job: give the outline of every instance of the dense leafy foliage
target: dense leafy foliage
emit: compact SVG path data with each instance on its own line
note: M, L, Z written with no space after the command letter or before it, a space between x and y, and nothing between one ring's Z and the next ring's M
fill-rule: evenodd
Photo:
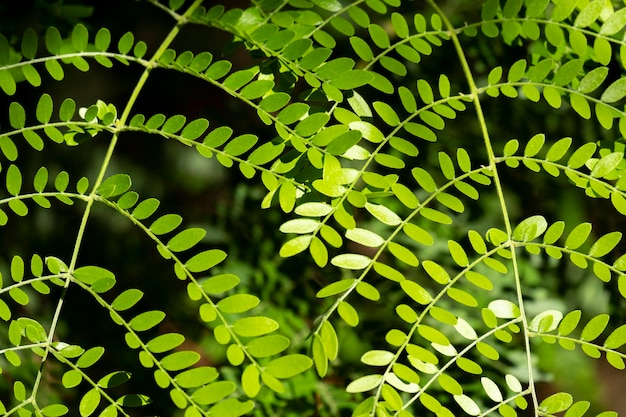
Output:
M459 7L456 2L381 0L258 0L242 7L210 1L151 0L141 5L168 16L170 28L157 42L85 23L28 29L17 36L0 36L0 81L6 119L0 131L0 224L12 243L4 245L0 302L3 389L0 406L3 415L107 416L151 414L195 416L290 415L418 416L552 414L613 416L574 388L547 394L540 388L554 370L545 366L546 351L577 352L624 370L626 265L620 225L626 212L625 112L626 84L626 9L610 0L488 0ZM176 180L146 198L162 167L134 173L124 169L124 143L142 138L172 144L186 161L231 169L229 186L253 195L264 217L244 212L267 229L252 240L214 243L208 223L181 217L190 207L176 200ZM214 92L214 110L201 114L138 111L140 97L151 92L157 98L165 83L148 83L156 75L190 78ZM55 84L103 70L132 80L123 102L67 97ZM124 277L142 258L117 262L115 252L132 241L114 233L122 222L124 234L139 236L148 253L157 254L171 266L136 283ZM46 208L73 233L68 254L53 245L37 250L38 214ZM223 52L184 48L176 41L188 26L210 30ZM83 300L87 334L73 334L67 306L77 299ZM263 258L260 275L252 274L241 265L255 257ZM155 287L168 288L164 305L151 299ZM12 226L32 220L36 223L28 236ZM102 236L87 232L98 219L105 222ZM590 302L583 294L593 288L604 297ZM237 234L233 224L220 224L220 233ZM187 322L188 333L170 325L178 319ZM91 162L89 166L71 163L66 155ZM223 359L207 360L206 350ZM164 170L174 176L181 165ZM217 117L220 106L231 116Z

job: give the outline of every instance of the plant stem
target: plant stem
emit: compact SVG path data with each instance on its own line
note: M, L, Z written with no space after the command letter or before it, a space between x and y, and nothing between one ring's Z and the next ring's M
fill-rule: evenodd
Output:
M35 398L43 375L43 368L46 362L61 312L71 281L71 275L75 269L92 207L97 198L97 191L103 181L119 138L119 131L115 131L109 145L97 177L87 200L75 242L71 259L67 273L67 278L55 310L48 335L47 345L41 360L40 368L33 386L31 398ZM169 33L148 63L134 88L121 116L117 124L121 127L125 125L132 109L150 74L155 64L175 39L183 25L187 23L187 19L201 4L203 0L195 0L185 13L181 15L176 24Z
M536 392L534 388L533 368L530 345L530 339L528 333L528 324L525 310L518 263L516 253L516 248L511 239L513 231L501 182L491 141L479 95L470 67L455 29L447 17L434 0L428 0L428 2L436 11L439 14L448 30L470 89L477 116L481 130L489 162L489 168L493 175L493 179L500 205L504 224L507 235L509 238L509 245L511 252L511 260L514 274L518 305L520 310L524 334L524 340L526 355L526 365L528 374L529 388L535 410L538 410L538 402Z

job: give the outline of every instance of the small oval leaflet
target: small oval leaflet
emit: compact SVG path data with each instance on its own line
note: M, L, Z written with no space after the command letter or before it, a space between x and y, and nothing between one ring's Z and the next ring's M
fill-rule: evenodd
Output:
M104 279L116 279L113 273L103 268L95 266L85 266L76 269L73 274L74 278L88 285L93 285L98 281Z
M383 223L390 226L396 226L402 223L402 219L394 212L385 206L368 202L365 206L366 210L376 218Z
M129 190L132 184L130 176L126 174L115 174L102 182L97 191L98 194L104 198L108 198L117 196L122 194Z
M354 327L358 325L359 321L359 317L358 313L354 307L349 303L345 301L341 301L338 306L337 310L341 318L350 326Z
M180 373L174 378L175 382L182 388L193 388L207 384L215 380L220 375L215 368L207 366L203 366L201 367L193 368Z
M375 374L361 377L353 381L346 387L346 391L350 393L356 393L369 391L379 385L382 381L382 375Z
M253 295L247 294L235 294L219 301L217 304L218 309L223 312L228 313L241 313L249 310L257 306L260 302L259 298Z
M573 398L570 393L561 392L552 395L543 400L539 405L539 408L544 412L548 414L553 414L567 410L573 403Z
M101 358L104 353L105 349L102 347L96 346L84 352L81 356L76 362L76 366L80 368L87 368L91 366L97 362Z
M347 290L354 285L357 279L346 279L338 281L329 284L320 290L318 292L315 296L319 298L323 298L341 293Z
M395 355L391 352L382 350L370 350L362 355L361 360L363 363L372 366L385 366L391 363Z
M282 224L279 229L283 233L302 234L306 234L314 232L319 226L320 222L312 219L292 219Z
M547 228L547 222L543 216L537 215L526 219L519 223L519 224L514 230L512 234L512 239L517 241L526 242L533 240L539 236L544 233Z
M305 371L311 367L313 363L311 359L308 356L300 354L294 354L290 355L287 355L274 360L265 366L265 371L275 377L281 379L290 378Z
M184 336L178 333L166 333L158 336L150 340L146 345L149 350L154 353L163 353L178 347L184 342L185 338Z
M290 340L286 337L282 335L267 335L251 340L246 346L247 351L256 358L263 358L272 356L284 351L290 346Z
M335 256L330 263L338 267L353 270L360 270L366 268L372 261L370 258L364 255L356 254L343 254Z
M609 322L610 315L606 314L599 314L591 319L585 326L582 331L581 336L581 340L588 341L594 340L599 337L606 328Z
M254 337L264 335L272 332L279 328L279 326L277 322L267 317L261 316L255 316L251 317L245 317L236 321L231 328L240 336L245 337Z
M508 300L494 300L489 303L488 308L493 311L496 317L506 319L510 319L519 317L520 313L519 307L515 304Z
M189 271L194 273L201 272L208 270L219 264L226 259L227 255L224 251L217 249L211 249L199 253L195 255L186 262L185 265Z
M203 387L193 392L191 396L193 400L199 404L204 405L213 404L235 391L236 385L231 381L217 381Z
M202 282L202 286L203 290L209 294L214 295L220 294L229 290L233 288L239 284L240 280L236 275L232 274L222 274L209 278Z
M190 228L180 232L169 240L167 244L167 248L174 252L179 252L187 250L194 246L202 240L206 234L205 230L201 228Z
M136 316L128 323L130 328L136 331L146 331L160 323L165 317L165 313L161 311L157 310L152 310L140 314Z
M103 388L112 388L120 385L130 380L130 373L122 371L117 371L106 375L99 380L98 379L97 385Z
M161 359L160 363L163 368L170 371L175 371L184 369L189 367L197 363L200 359L200 354L194 351L179 351L170 354Z
M101 393L97 388L93 388L87 392L82 398L79 404L79 411L81 416L89 416L95 411L99 404L101 399Z
M346 231L346 238L363 245L369 247L378 247L382 245L385 241L382 237L375 233L371 231L365 229L359 228L354 228Z
M533 318L529 324L529 330L542 333L549 332L555 330L558 326L564 315L560 311L554 310L548 310L539 314Z
M182 217L176 214L167 214L160 217L153 222L150 226L150 231L156 235L160 235L168 233L172 231L178 227L182 222Z

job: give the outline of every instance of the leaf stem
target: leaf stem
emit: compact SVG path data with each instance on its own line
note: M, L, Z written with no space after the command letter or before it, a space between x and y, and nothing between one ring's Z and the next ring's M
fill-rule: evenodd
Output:
M152 69L158 60L171 44L179 33L182 26L187 23L189 17L201 4L204 0L195 0L185 13L181 15L176 24L169 33L151 58L134 88L117 125L124 126L139 95L146 83ZM97 198L97 191L104 179L119 137L119 131L115 130L101 166L96 180L89 195L79 228L67 273L72 274L75 269L92 207ZM67 278L55 310L48 335L47 345L41 360L40 368L33 386L31 398L35 398L43 375L43 370L49 354L52 342L66 296L72 279Z
M521 318L524 331L524 341L526 353L526 365L528 374L529 388L535 410L538 410L539 403L534 385L533 367L531 354L530 339L528 332L528 324L524 307L523 293L521 285L519 266L516 255L516 248L511 239L513 231L501 182L491 141L479 95L479 91L475 83L474 78L456 31L452 24L434 0L428 0L428 2L439 15L442 19L449 33L461 65L472 96L477 116L481 130L489 162L489 167L493 174L493 179L500 205L506 232L509 238L509 244L511 251L511 260L513 268L518 304L521 314Z

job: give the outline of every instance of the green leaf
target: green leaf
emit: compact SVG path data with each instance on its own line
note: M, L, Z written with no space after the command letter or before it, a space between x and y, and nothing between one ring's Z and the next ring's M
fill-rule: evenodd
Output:
M370 24L368 27L368 31L370 36L373 41L379 48L384 49L389 48L390 44L390 40L388 35L386 31L380 26L375 24Z
M341 90L353 90L357 88L365 85L371 82L374 76L373 73L362 70L350 70L342 73L335 77L330 81L330 85L331 85Z
M89 416L93 414L100 403L101 397L100 391L96 388L91 388L82 398L79 405L79 411L81 416L85 417Z
M22 177L21 173L17 167L12 164L8 168L6 176L6 188L10 195L16 196L20 194L22 183Z
M586 341L592 341L599 337L601 333L605 330L609 322L610 316L607 314L601 314L592 318L583 329L581 335L581 340Z
M558 326L558 331L559 335L567 335L571 333L577 326L581 318L582 314L580 310L575 310L568 313L560 322Z
M73 274L75 279L88 285L92 285L99 281L105 279L112 280L116 279L113 273L101 267L95 266L85 266L76 269Z
M234 392L237 386L231 381L218 381L209 384L193 392L191 396L192 399L199 404L204 405L212 404L216 403L233 392Z
M116 402L124 407L139 407L147 405L153 401L145 395L137 394L128 394L118 398Z
M545 142L545 134L537 134L531 138L527 144L524 150L524 156L528 157L532 157L536 155L540 151L543 146Z
M609 85L605 91L601 94L601 100L607 103L614 103L620 100L626 96L626 78L620 78Z
M194 351L177 351L166 356L159 361L163 368L169 371L176 371L184 369L192 366L200 360L200 354Z
M37 170L37 173L35 174L35 178L33 181L33 186L35 187L35 191L39 193L43 192L43 191L48 183L48 171L46 168L42 167Z
M488 308L493 311L496 317L506 319L511 319L516 318L520 316L520 311L519 307L515 304L508 300L494 300L489 303Z
M390 226L396 226L402 223L402 219L394 212L390 209L383 205L371 203L367 202L365 206L365 209L376 218L383 223Z
M185 265L189 271L194 273L201 272L208 270L219 264L226 259L227 255L224 251L216 249L212 249L210 250L204 251L195 255L186 262Z
M327 285L323 288L317 292L316 297L323 298L338 294L343 292L353 286L356 281L355 279L342 279L344 280L337 281Z
M202 282L202 286L203 290L212 295L220 294L229 290L233 288L239 284L240 280L236 275L230 274L222 274L207 279Z
M375 374L361 377L353 381L345 388L348 393L356 393L365 392L370 390L378 386L382 382L383 376L381 375Z
M77 361L76 366L80 368L87 368L91 366L97 362L101 358L105 351L103 347L96 347L86 350Z
M413 281L407 279L400 282L402 288L404 292L416 302L422 305L426 305L432 301L432 297L430 293L424 288L417 283Z
M122 36L118 42L118 51L122 54L126 54L131 50L134 43L134 36L131 32L127 32Z
M338 267L353 270L360 270L366 268L372 261L370 258L364 255L356 254L342 254L338 255L331 259L331 264Z
M427 260L422 263L422 266L427 273L432 278L437 282L443 285L448 283L450 281L450 277L443 267L432 261Z
M544 333L552 331L556 329L560 322L563 317L562 313L556 310L548 310L539 314L533 318L529 324L529 330Z
M255 337L264 335L275 331L279 326L276 321L264 316L255 316L251 317L247 317L237 320L232 327L234 332L243 337Z
M578 91L584 94L590 93L594 91L603 83L607 76L609 71L607 67L599 67L592 70L584 76L580 82L578 87Z
M116 174L103 181L97 191L103 198L109 198L117 196L122 194L129 190L132 184L130 176L126 174Z
M310 368L314 362L307 356L299 354L291 354L279 358L272 361L265 366L265 371L277 378L281 379L290 378L303 372Z
M307 249L312 239L312 235L303 235L292 239L283 244L280 249L279 253L281 257L290 257L295 255Z
M619 164L623 159L623 153L619 152L615 152L607 155L601 158L593 167L591 171L590 175L595 178L600 178L604 177L613 171Z
M41 409L41 413L46 417L57 417L66 415L69 411L68 407L62 404L51 404Z
M371 231L365 229L357 228L346 230L346 238L363 245L369 247L378 247L382 245L385 241L382 237L375 233Z
M391 363L394 358L394 354L392 352L381 350L371 350L361 355L361 361L365 364L372 366L386 366Z
M356 327L359 322L359 316L356 310L352 305L345 301L341 301L337 307L337 310L340 316L349 326Z
M102 28L97 31L94 41L94 44L97 50L102 52L107 50L110 44L111 40L111 36L110 31L106 28Z
M592 156L595 152L597 148L596 144L592 142L585 144L576 150L570 157L567 164L569 168L577 169L583 166Z
M182 388L193 388L202 386L211 382L218 378L219 374L215 368L207 366L201 366L179 373L174 379L177 384Z
M183 335L176 333L167 333L158 336L150 340L146 345L148 350L154 353L163 353L169 351L178 347L185 341L185 337Z
M174 252L179 252L187 250L191 248L197 244L203 239L206 234L205 230L201 228L190 228L180 232L170 239L167 244L167 248Z
M538 215L526 219L521 222L514 230L512 235L512 239L517 241L526 242L532 241L538 237L547 230L547 222L544 217Z
M242 374L241 381L242 387L245 393L248 397L253 398L258 394L261 388L260 379L259 381L260 374L256 366L250 363L244 370Z
M284 351L289 345L289 340L283 336L277 335L268 335L251 341L247 346L248 353L257 358L269 357ZM240 350L241 354L241 358L243 361L243 351ZM230 345L234 347L238 345Z
M620 241L622 236L622 232L612 232L603 236L597 240L589 251L589 255L594 257L599 258L606 255L614 249Z
M608 36L616 34L626 26L626 9L621 9L614 13L605 21L600 30L600 34Z
M609 335L604 342L603 346L608 349L616 349L626 344L626 325L622 325L613 331Z
M595 22L601 14L606 4L605 0L595 0L590 2L584 7L576 18L574 25L577 27L584 28L589 26Z
M11 102L9 106L9 122L11 126L16 129L21 129L25 127L26 114L24 109L19 103L15 102Z
M332 211L332 207L328 204L319 202L312 202L306 203L300 205L295 208L295 213L301 216L318 217L326 216Z
M168 233L172 231L178 227L182 222L182 217L176 214L167 214L162 216L157 219L150 225L149 230L156 235L160 235Z
M455 395L453 397L459 406L463 409L463 411L472 416L476 416L480 414L481 410L474 400L465 394Z
M193 140L197 139L204 134L209 125L209 121L203 118L198 119L194 120L186 125L180 134L180 136L186 139Z
M227 313L241 313L249 310L257 306L261 301L255 296L247 294L236 294L220 300L217 304L217 308L221 311Z
M543 400L539 405L540 411L550 414L555 414L567 410L573 403L573 398L570 393L561 392L552 395Z
M144 331L148 330L152 328L158 324L165 318L165 314L161 311L156 310L152 310L139 314L129 321L129 327L135 331Z
M583 67L583 61L579 59L575 59L567 62L559 68L553 79L552 83L557 86L564 86L570 83L581 71Z
M586 241L589 236L591 232L592 227L591 223L582 223L578 225L571 231L566 240L565 245L566 248L574 250L578 248Z
M396 126L401 122L397 114L390 105L379 101L373 103L374 109L378 115L382 118L385 123L391 126Z

